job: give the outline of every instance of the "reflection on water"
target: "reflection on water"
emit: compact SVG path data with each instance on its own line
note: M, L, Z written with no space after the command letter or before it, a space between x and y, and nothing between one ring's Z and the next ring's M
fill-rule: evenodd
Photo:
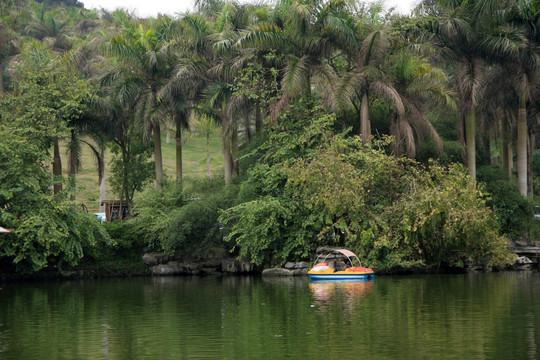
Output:
M309 286L315 303L311 306L316 308L318 313L322 313L330 311L336 303L341 305L344 315L351 316L361 305L361 299L368 294L372 290L373 280L322 280L318 281L310 281Z
M441 276L379 277L369 281L311 282L305 277L167 277L16 284L3 284L0 290L0 359L296 359L300 358L363 359L536 359L540 357L540 274L536 272L523 273L480 274Z
M373 280L342 280L326 281L310 281L309 286L315 300L321 304L329 301L333 301L336 296L346 300L355 300L367 294L372 288L373 284Z

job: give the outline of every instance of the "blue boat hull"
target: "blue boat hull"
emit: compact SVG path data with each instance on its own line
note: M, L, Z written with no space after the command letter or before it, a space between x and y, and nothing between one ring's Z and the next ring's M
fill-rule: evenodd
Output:
M373 272L369 274L308 274L309 278L313 280L350 280L365 279L369 279L374 277L374 276Z

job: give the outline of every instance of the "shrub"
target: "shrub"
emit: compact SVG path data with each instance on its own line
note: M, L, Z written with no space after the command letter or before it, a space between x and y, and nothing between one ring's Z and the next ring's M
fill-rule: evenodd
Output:
M484 183L485 190L490 196L486 204L491 207L497 216L499 225L502 233L511 238L516 239L526 234L531 216L530 211L530 205L527 200L520 195L516 186L508 181L507 175L503 169L493 166L483 166L478 169L477 174L478 181Z
M193 260L222 258L228 251L230 247L223 243L222 229L218 220L219 210L230 207L235 204L239 186L233 184L226 186L222 178L213 180L203 179L184 182L183 186L171 182L165 183L162 191L149 188L135 198L135 203L133 209L134 217L127 222L133 225L135 230L139 237L144 240L147 245L157 250L180 253L184 258Z

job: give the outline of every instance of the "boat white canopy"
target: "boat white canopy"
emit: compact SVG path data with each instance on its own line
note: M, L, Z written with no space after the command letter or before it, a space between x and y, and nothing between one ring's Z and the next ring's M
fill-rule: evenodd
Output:
M352 258L357 260L359 265L362 266L361 262L357 256L356 254L351 251L346 249L332 248L326 248L320 254L317 258L316 262L321 258L327 259L326 258L331 255L329 254L334 254L338 253L346 257L352 266L353 264Z
M344 249L336 249L338 250L333 250L340 253L348 257L356 257L356 255L351 251Z

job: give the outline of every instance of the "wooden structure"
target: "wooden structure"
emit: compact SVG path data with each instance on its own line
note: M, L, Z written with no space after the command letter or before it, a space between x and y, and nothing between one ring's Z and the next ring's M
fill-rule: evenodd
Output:
M129 217L129 206L127 201L113 200L105 200L100 204L105 207L106 221L110 221L117 220L123 221Z

